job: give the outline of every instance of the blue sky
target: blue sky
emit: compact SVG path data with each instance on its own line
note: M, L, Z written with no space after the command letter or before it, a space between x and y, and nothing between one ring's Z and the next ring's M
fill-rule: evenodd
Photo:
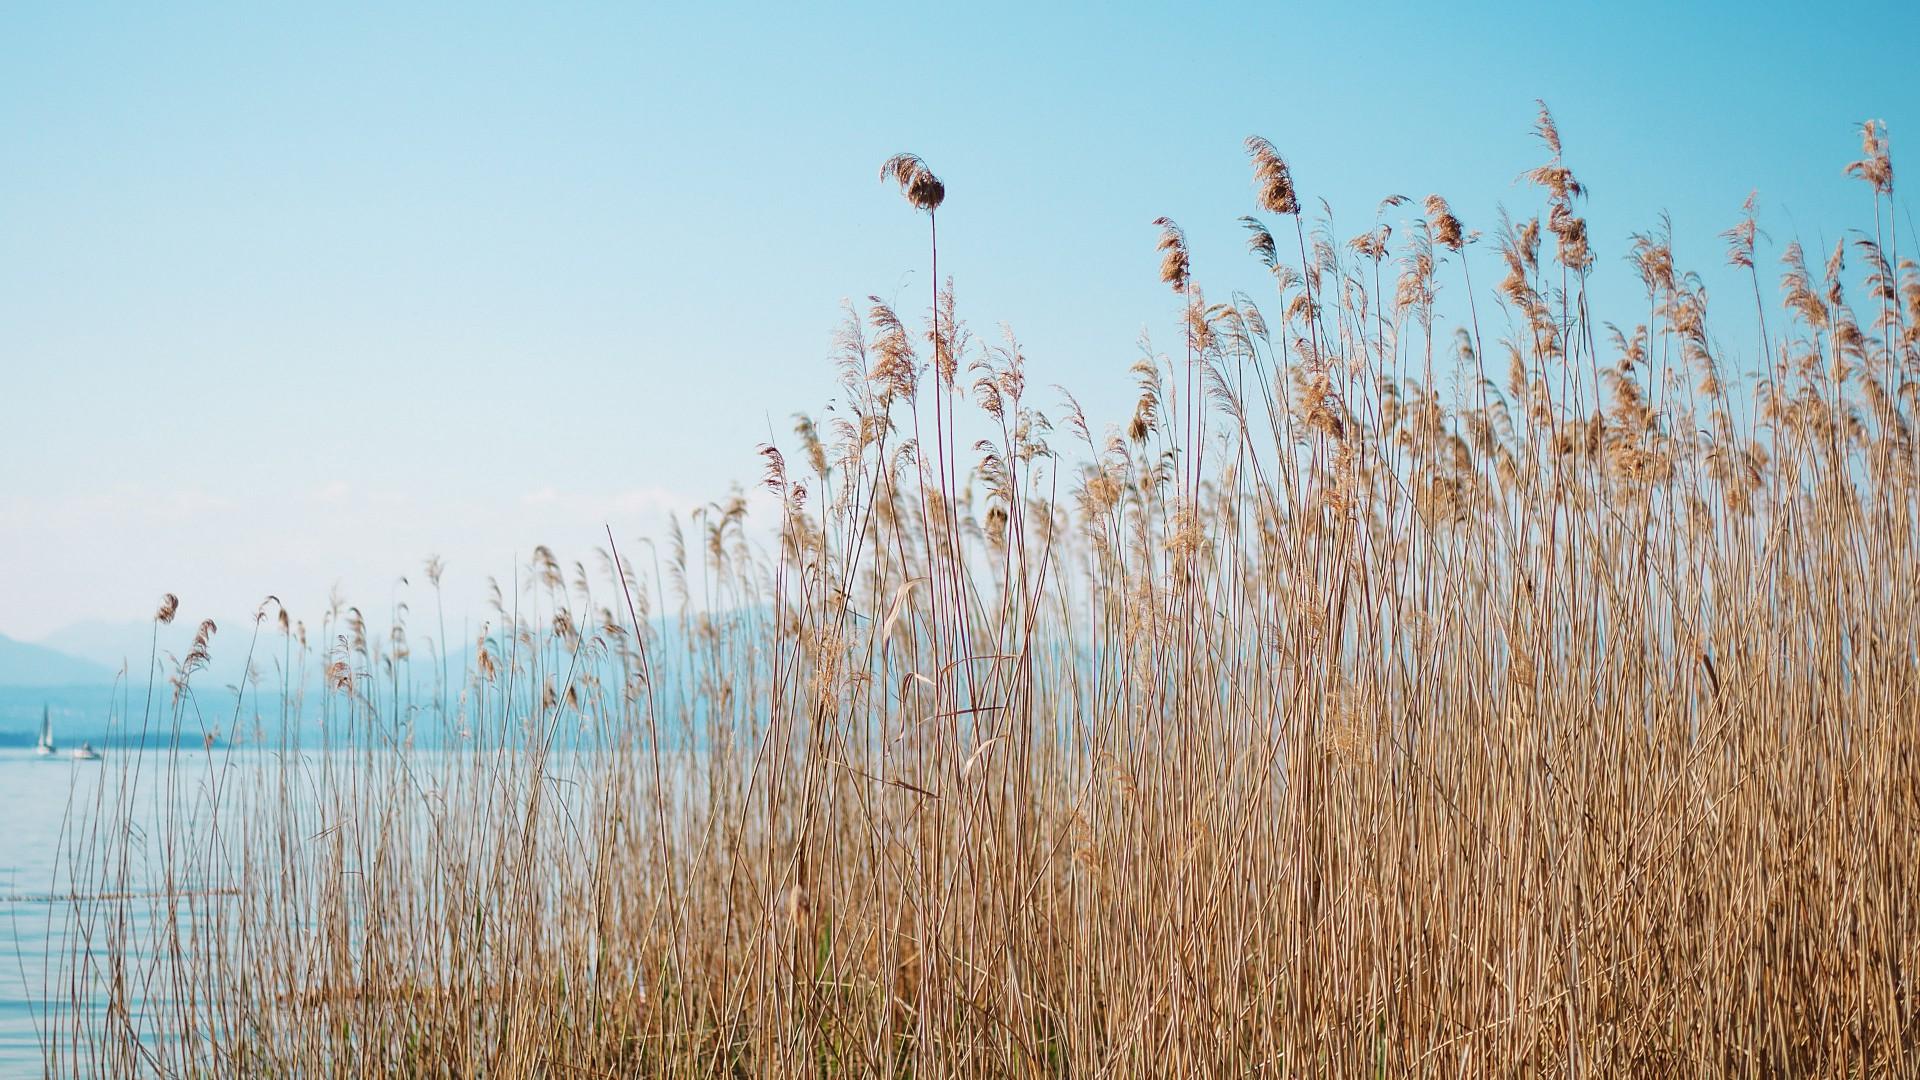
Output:
M1444 193L1470 227L1491 230L1496 205L1532 214L1538 200L1514 178L1542 157L1529 131L1537 96L1552 105L1589 200L1597 255L1625 298L1627 234L1672 213L1681 261L1720 283L1721 231L1756 187L1775 248L1797 235L1814 247L1869 219L1867 189L1841 176L1867 116L1890 122L1897 171L1920 124L1915 5L1478 5L1470 12L1411 5L1086 6L567 6L562 9L51 4L0 9L0 634L33 637L77 620L139 618L169 589L196 610L239 613L271 591L312 612L332 584L382 600L433 551L449 559L449 591L472 599L538 542L583 557L609 521L624 542L758 474L755 445L830 397L829 343L842 298L876 293L911 305L925 292L924 223L875 178L881 159L918 151L947 182L941 257L977 330L1010 323L1028 349L1035 384L1066 383L1100 420L1120 418L1141 330L1172 339L1178 306L1155 278L1152 218L1169 213L1190 230L1197 276L1212 294L1263 287L1234 220L1253 208L1240 140L1258 131L1289 155L1304 197L1330 201L1341 237L1363 229L1382 195Z

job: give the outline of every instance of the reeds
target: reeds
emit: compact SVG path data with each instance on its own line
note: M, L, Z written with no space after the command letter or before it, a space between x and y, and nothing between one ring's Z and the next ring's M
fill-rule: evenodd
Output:
M49 1043L54 1071L179 1075L1912 1075L1920 1014L1920 273L1862 239L1870 322L1855 316L1843 257L1817 279L1797 244L1785 249L1782 304L1757 320L1765 355L1722 356L1699 282L1676 266L1664 229L1633 239L1646 309L1602 353L1586 294L1594 243L1578 213L1583 190L1542 107L1539 217L1499 223L1492 254L1437 195L1397 232L1380 222L1344 245L1317 230L1310 249L1293 175L1264 140L1248 140L1260 209L1296 217L1298 263L1252 221L1254 254L1274 273L1275 299L1205 305L1180 233L1162 220L1160 276L1181 295L1189 366L1145 360L1131 418L1100 429L1071 399L1039 408L1018 342L976 343L935 276L928 335L937 391L931 447L916 434L923 362L907 320L877 301L839 339L840 387L832 422L799 424L806 475L769 447L767 481L782 506L773 550L760 550L739 502L711 506L645 573L608 538L599 573L573 575L543 548L470 652L463 677L420 659L433 704L415 699L401 617L386 645L337 604L317 639L262 619L250 648L275 659L289 691L276 703L243 692L230 722L264 750L169 751L142 792L99 808L72 857L74 944L49 997L73 999ZM1882 127L1854 167L1892 228L1892 170ZM931 216L946 191L916 157L882 173ZM189 671L171 705L148 710L176 748L200 711ZM1758 280L1764 254L1748 205L1731 260ZM1436 280L1456 270L1477 307L1440 310ZM1505 274L1475 297L1467 264L1488 257ZM979 432L962 474L957 429Z

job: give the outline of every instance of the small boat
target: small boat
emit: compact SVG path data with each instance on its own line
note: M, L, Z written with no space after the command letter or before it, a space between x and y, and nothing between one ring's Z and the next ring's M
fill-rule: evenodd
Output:
M38 742L36 748L36 755L40 757L52 757L58 752L53 740L50 717L50 713L47 707L43 704L43 718Z
M82 745L71 752L72 759L78 761L99 761L102 757L101 753L92 747L90 743L83 741Z

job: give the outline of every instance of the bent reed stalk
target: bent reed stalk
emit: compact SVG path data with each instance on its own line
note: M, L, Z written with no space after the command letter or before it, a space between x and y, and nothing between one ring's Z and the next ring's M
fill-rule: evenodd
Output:
M1293 173L1265 139L1248 140L1261 208L1297 219L1299 262L1253 217L1251 249L1274 276L1274 303L1205 301L1177 229L1163 218L1163 275L1180 295L1189 364L1148 356L1131 418L1103 434L1069 397L1056 424L1033 405L1019 343L974 341L937 278L927 337L878 299L839 334L834 419L797 421L798 465L768 446L766 481L781 505L776 545L756 545L742 497L703 510L644 571L609 545L597 574L541 548L451 677L441 641L419 694L402 610L386 642L337 602L315 640L272 604L252 633L289 692L241 691L230 730L268 749L199 748L192 656L147 714L160 746L72 843L69 951L49 986L50 1064L57 1074L522 1076L969 1075L1911 1075L1920 1006L1919 574L1920 271L1872 237L1897 235L1884 128L1864 127L1874 227L1841 244L1818 277L1798 243L1784 249L1781 309L1759 307L1752 395L1729 385L1700 281L1677 267L1664 228L1631 239L1645 317L1600 346L1581 186L1542 107L1544 219L1503 220L1483 246L1441 197L1383 202L1377 226L1345 243L1300 225ZM1471 307L1451 349L1461 392L1444 396L1437 276L1491 248L1500 283ZM929 218L947 191L918 158L902 155L884 171ZM1763 296L1751 202L1729 253ZM1854 314L1846 255L1865 265L1870 325ZM934 394L935 447L916 437L922 395ZM955 430L980 431L962 481ZM1416 208L1397 241L1387 211Z

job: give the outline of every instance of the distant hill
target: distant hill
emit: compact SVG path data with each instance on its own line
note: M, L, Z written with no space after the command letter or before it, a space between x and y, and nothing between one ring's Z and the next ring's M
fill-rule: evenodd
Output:
M149 658L155 659L161 676L171 670L172 663L188 652L202 613L194 612L191 617L184 613L170 625L159 625L149 619L123 622L90 621L73 624L43 636L40 644L109 669L110 676L125 668L134 684L144 685ZM253 625L251 618L216 618L218 630L210 644L211 659L195 683L205 688L242 684ZM278 656L278 635L270 630L255 658L264 675L272 675L272 660Z
M154 647L155 624L149 620L116 623L94 620L71 625L41 637L41 644L118 672L123 665L133 672L141 672ZM160 647L165 648L169 643L163 639Z
M48 711L52 719L57 742L64 746L84 739L102 744L109 729L108 717L117 703L125 700L125 691L105 684L100 685L41 688L0 686L0 747L30 747L37 738L43 708ZM131 706L137 709L144 703L136 697Z
M29 688L107 685L112 682L117 669L49 646L19 641L0 635L0 687Z

